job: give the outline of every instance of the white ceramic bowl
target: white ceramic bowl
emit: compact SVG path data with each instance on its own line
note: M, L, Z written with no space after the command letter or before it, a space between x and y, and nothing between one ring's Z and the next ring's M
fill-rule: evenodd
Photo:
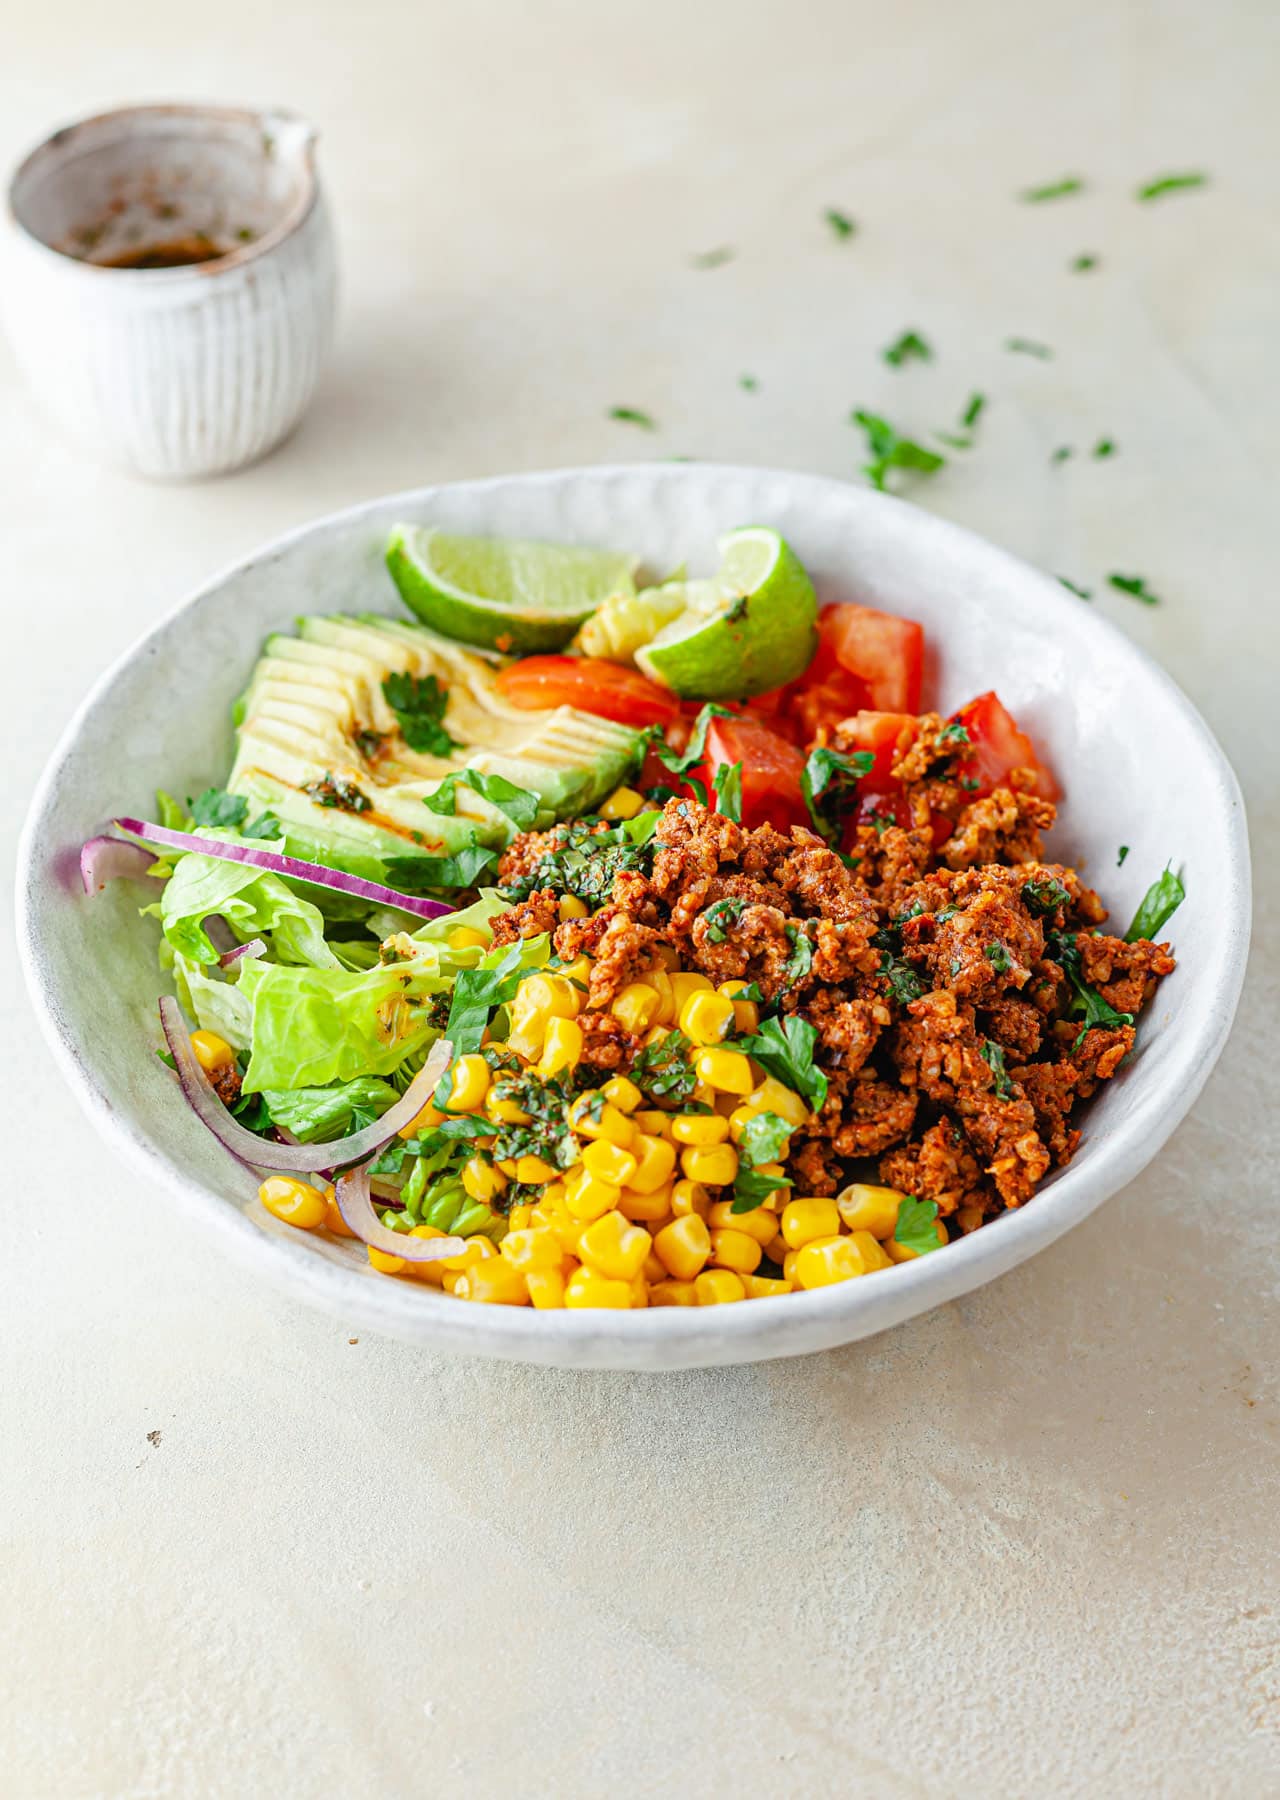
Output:
M293 114L208 106L156 105L124 108L80 121L53 134L24 160L12 178L4 224L0 305L16 357L35 395L66 434L94 454L152 478L190 478L229 471L264 455L295 426L312 397L332 332L336 298L335 250L314 161L315 130ZM111 265L121 258L185 240L203 242L223 253L195 265L142 269Z
M819 1350L876 1332L989 1281L1049 1244L1134 1176L1158 1150L1196 1098L1226 1039L1242 982L1249 932L1248 845L1242 800L1233 773L1205 725L1175 685L1127 639L1051 580L956 527L873 492L806 475L704 465L663 465L563 471L444 486L376 501L299 530L218 578L145 637L99 682L67 730L35 795L19 862L19 939L32 996L66 1079L106 1138L263 1277L359 1325L435 1348L569 1366L662 1369L729 1363ZM77 847L116 811L147 812L154 787L190 793L225 773L231 753L230 709L268 632L288 628L299 609L399 608L381 559L389 525L405 517L461 530L625 546L656 567L707 566L717 534L743 522L776 525L795 545L825 598L855 598L923 620L936 659L932 690L945 710L992 686L1046 748L1067 792L1051 853L1084 868L1123 922L1168 858L1183 869L1189 896L1170 927L1180 966L1141 1025L1138 1056L1085 1113L1079 1153L1029 1204L932 1256L826 1290L736 1306L639 1312L548 1312L468 1305L371 1272L361 1247L294 1232L262 1211L250 1179L193 1118L157 1057L155 931L137 919L137 892L124 882L86 900L74 872ZM1132 848L1117 870L1118 844Z

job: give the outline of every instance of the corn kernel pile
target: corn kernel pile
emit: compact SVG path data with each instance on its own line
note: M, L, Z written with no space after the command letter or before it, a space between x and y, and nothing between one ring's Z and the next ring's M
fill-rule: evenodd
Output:
M616 1075L574 1095L568 1115L577 1157L567 1169L531 1154L495 1162L477 1151L463 1165L461 1181L469 1200L494 1210L495 1231L469 1237L459 1255L422 1265L368 1247L369 1262L379 1271L428 1283L460 1300L551 1309L716 1305L819 1288L889 1267L919 1253L893 1239L903 1195L892 1189L855 1183L835 1198L799 1196L782 1184L750 1211L733 1210L742 1133L759 1115L771 1115L794 1131L810 1117L803 1098L723 1040L756 1032L759 1012L739 980L715 988L704 974L680 971L674 951L667 953L668 967L652 971L618 991L610 1010L623 1027L653 1047L677 1027L691 1047L693 1101L660 1108L627 1075ZM507 1040L454 1060L445 1111L430 1103L400 1134L406 1140L450 1117L474 1115L505 1126L529 1124L532 1116L503 1092L502 1066L511 1062L542 1081L573 1073L582 1058L585 1037L579 1021L591 964L583 956L576 963L526 976L509 1007ZM291 1177L273 1175L259 1190L263 1206L289 1225L349 1237L332 1192ZM755 1166L756 1176L783 1178L786 1145L778 1162ZM563 918L585 915L583 903L569 896L560 903ZM438 1226L414 1225L418 1237L446 1236ZM206 1068L217 1051L207 1043L195 1047ZM506 1207L512 1183L521 1197Z

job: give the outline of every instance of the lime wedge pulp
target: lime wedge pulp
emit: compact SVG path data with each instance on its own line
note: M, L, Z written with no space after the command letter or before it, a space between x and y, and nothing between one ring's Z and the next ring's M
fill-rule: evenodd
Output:
M392 529L387 550L387 564L405 603L429 627L460 642L517 654L559 649L567 643L582 622L611 596L634 594L637 559L615 552L538 542L458 536L430 527L402 524Z
M794 551L775 530L747 526L720 539L720 567L713 579L683 583L685 610L636 653L636 663L648 675L682 697L712 700L744 698L778 687L800 675L812 659L816 645L817 602L812 584Z

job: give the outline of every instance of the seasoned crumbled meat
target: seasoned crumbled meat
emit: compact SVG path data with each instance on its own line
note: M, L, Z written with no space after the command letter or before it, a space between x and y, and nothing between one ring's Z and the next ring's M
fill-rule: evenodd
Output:
M838 1159L828 1144L812 1137L799 1143L789 1158L787 1168L793 1182L793 1194L807 1196L830 1196L836 1193L840 1185L840 1167Z
M774 878L780 890L791 897L790 910L805 915L865 926L868 939L878 925L875 907L865 888L834 852L815 838L811 844L799 845L788 850L775 865Z
M998 862L1039 863L1043 854L1040 832L1049 828L1057 815L1053 803L1027 792L1004 786L962 808L952 835L942 844L939 854L948 867L959 869Z
M731 923L721 927L704 912L693 920L692 948L694 965L717 985L725 980L742 978L757 982L766 999L773 999L790 984L787 969L795 954L795 945L787 929L789 921L779 909L762 905L746 905ZM721 928L725 933L722 941L713 941Z
M926 1201L936 1202L940 1215L949 1215L962 1206L990 1207L994 1199L978 1165L962 1134L950 1119L944 1117L923 1133L920 1139L887 1153L880 1161L880 1174L883 1182Z
M1025 1060L1034 1056L1041 1046L1044 1026L1043 1015L1033 1003L1017 997L1006 996L993 1001L984 1002L980 1020L981 1027L987 1036L1017 1059Z
M553 888L534 890L527 900L518 903L493 918L491 926L493 946L506 945L555 930L559 921L558 898Z
M882 999L845 999L828 991L815 992L805 1014L817 1030L821 1062L826 1069L852 1076L862 1069L882 1033L892 1022L892 1008Z
M841 1117L831 1137L832 1148L843 1158L875 1156L907 1137L914 1123L917 1107L917 1096L892 1081L876 1079L874 1071L864 1071L848 1084L841 1097Z
M570 962L582 955L595 956L604 937L615 915L615 909L610 906L587 918L566 920L556 928L553 942L556 954L562 961Z
M1039 920L1031 916L1020 897L1020 883L1014 871L991 867L980 872L980 884L958 883L954 892L958 904L944 910L944 917L926 913L902 925L904 955L938 987L943 987L979 1005L990 1005L1007 990L1023 988L1044 952L1044 932Z
M638 923L626 912L618 911L613 913L596 947L590 977L590 1007L597 1010L606 1008L620 989L657 965L657 947L663 942L661 933L649 926Z
M583 1032L584 1044L581 1061L584 1066L615 1072L629 1068L640 1048L641 1040L622 1026L620 1022L607 1013L585 1011L579 1015L578 1023Z
M1136 1014L1154 990L1156 978L1169 974L1177 966L1167 946L1142 940L1130 944L1114 937L1079 934L1075 939L1081 960L1081 972L1086 982L1097 988L1103 999L1118 1011Z
M209 1082L218 1098L229 1108L235 1105L241 1097L242 1085L242 1077L236 1063L227 1063L217 1068L209 1074Z

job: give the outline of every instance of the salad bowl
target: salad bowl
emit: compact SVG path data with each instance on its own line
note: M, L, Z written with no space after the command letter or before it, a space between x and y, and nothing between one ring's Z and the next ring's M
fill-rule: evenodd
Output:
M354 1324L433 1349L565 1366L656 1370L727 1364L812 1352L871 1335L984 1284L1054 1242L1149 1163L1195 1100L1226 1040L1241 987L1249 938L1248 844L1242 797L1225 757L1189 701L1145 654L1056 582L963 530L883 495L812 475L746 468L665 464L564 470L431 487L374 501L300 528L214 579L129 650L88 695L57 747L32 802L18 866L18 940L33 1003L68 1084L108 1142L257 1276ZM78 849L114 816L145 813L157 786L197 793L229 763L232 706L266 638L305 608L400 613L382 561L389 528L403 520L470 533L629 548L652 567L701 566L719 534L739 524L768 524L784 534L812 575L820 600L851 599L922 621L934 652L928 687L943 711L993 687L1044 749L1065 793L1051 853L1103 884L1118 916L1133 908L1153 875L1172 861L1188 892L1171 933L1179 967L1143 1020L1134 1057L1083 1114L1079 1151L1026 1205L934 1254L859 1279L770 1302L629 1312L555 1311L462 1304L421 1284L387 1279L370 1268L362 1245L290 1230L259 1205L256 1180L201 1127L158 1057L156 940L127 881L87 898L78 879ZM1161 745L1158 776L1151 771L1150 744Z

